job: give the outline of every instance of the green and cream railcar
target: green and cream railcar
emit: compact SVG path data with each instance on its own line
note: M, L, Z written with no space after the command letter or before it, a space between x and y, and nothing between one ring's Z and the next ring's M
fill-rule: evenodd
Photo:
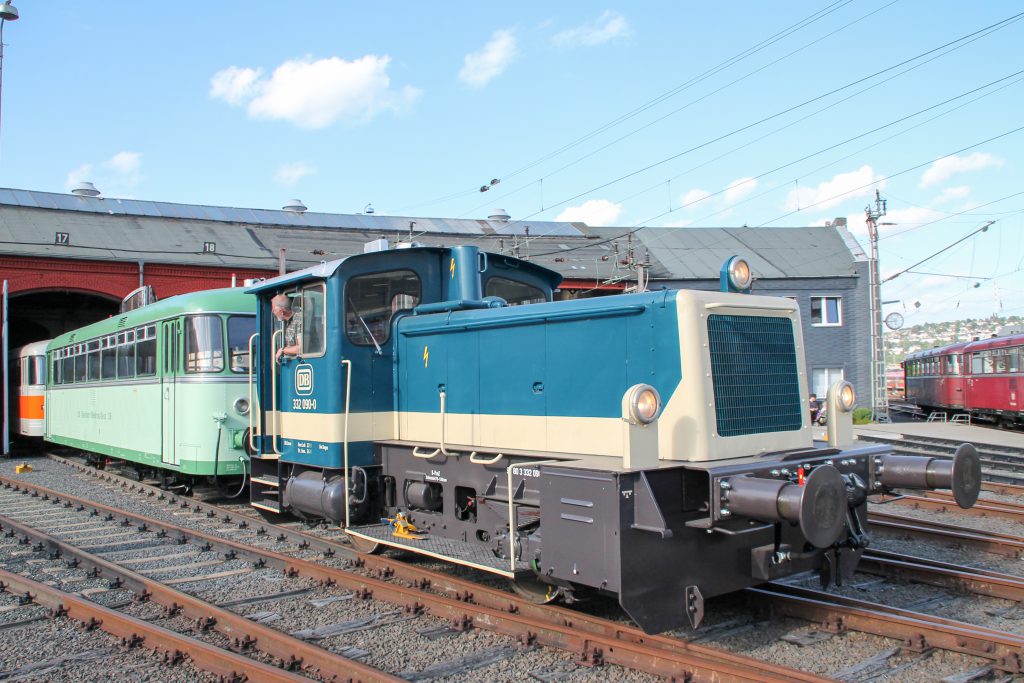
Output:
M255 297L239 289L219 289L180 295L132 310L52 339L48 347L45 440L103 456L135 463L140 470L161 470L164 480L189 487L200 477L226 477L239 481L248 471L248 456L243 448L248 420L249 341L255 330Z

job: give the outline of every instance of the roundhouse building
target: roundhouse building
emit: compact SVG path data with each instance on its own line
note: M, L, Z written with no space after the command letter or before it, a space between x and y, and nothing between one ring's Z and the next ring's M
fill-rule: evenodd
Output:
M800 307L811 388L821 396L829 382L841 376L855 384L861 404L868 404L870 343L867 258L840 218L825 227L759 228L596 228L577 222L515 221L500 211L484 220L384 216L377 214L335 214L310 211L295 199L279 210L190 205L0 188L0 279L7 284L8 349L53 336L114 314L123 296L142 286L151 286L159 298L274 275L361 252L365 243L382 238L395 242L412 240L429 245L475 244L486 250L530 259L561 273L565 279L558 294L561 298L617 294L637 287L638 276L648 287L717 289L721 264L737 253L749 257L755 273L754 293L794 297Z

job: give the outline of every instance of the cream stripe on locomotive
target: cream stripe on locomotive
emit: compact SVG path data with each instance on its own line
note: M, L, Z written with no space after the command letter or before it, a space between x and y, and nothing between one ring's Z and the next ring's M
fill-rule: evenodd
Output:
M583 418L528 416L447 414L446 443L485 448L502 448L510 450L531 450L620 456L623 450L622 435L623 421L619 418ZM439 413L354 413L349 416L349 442L401 439L414 441L439 442L441 438L441 418ZM311 413L279 412L278 433L283 438L327 442L342 442L344 438L344 415L340 413ZM273 426L273 412L267 411L268 428Z

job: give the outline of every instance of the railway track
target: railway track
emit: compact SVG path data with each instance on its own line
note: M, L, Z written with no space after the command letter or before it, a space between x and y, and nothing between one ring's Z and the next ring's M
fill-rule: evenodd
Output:
M414 587L414 595L422 598L427 592L453 597L462 609L462 616L453 617L451 611L439 610L454 624L479 626L468 612L469 605L487 606L494 610L571 627L578 635L570 639L567 634L542 637L539 624L527 631L527 641L552 643L578 653L582 661L592 663L617 663L660 675L677 676L681 670L698 680L765 680L765 664L753 663L761 672L751 679L750 660L667 636L648 636L631 627L563 608L534 605L505 592L380 556L357 556L336 540L251 518L249 508L242 508L247 514L226 511L221 507L168 494L153 487L54 456L55 460L157 503L214 523L222 529L236 528L295 547L309 555L317 553L322 560L346 558L364 572ZM836 602L831 593L814 593L774 584L750 593L756 601L773 605L778 614L808 619L831 631L856 630L897 639L912 649L921 643L986 659L997 670L1018 671L1021 637L1008 633L945 622L922 615L888 613L882 606L866 603ZM911 562L871 552L864 566L881 575L909 577L914 581L1009 600L1017 600L1022 586L1005 577L988 576L984 578L966 568L939 568L920 560ZM280 557L274 557L272 567L313 577L348 590L352 587L321 566L290 565ZM654 659L671 659L682 651L693 657L707 657L700 667L671 660L653 666L637 652L630 652L623 644L651 646ZM780 668L778 680L821 680L809 674ZM419 600L402 603L404 607L432 612L437 608ZM214 544L219 540L198 536L189 542L205 543L222 552L232 552ZM377 584L355 578L377 597ZM232 548L238 557L248 557L246 546ZM886 525L885 516L873 514L872 524ZM991 535L979 534L991 546L999 542ZM934 526L921 525L933 537L939 537ZM36 488L41 496L62 496ZM1018 539L1020 546L1012 552L1024 551L1024 539ZM959 570L959 577L941 574ZM76 505L96 505L83 500ZM132 519L133 526L142 520Z
M1014 448L991 445L975 445L981 460L983 478L988 482L1024 486L1024 448ZM962 442L941 438L905 435L901 436L884 436L880 434L872 434L860 433L857 440L891 446L898 454L952 457L956 449Z
M177 664L187 659L196 667L216 675L227 681L255 680L279 683L308 680L289 671L254 660L233 652L212 646L198 639L159 626L151 622L99 604L75 594L0 568L0 591L18 597L20 607L42 606L50 609L50 618L68 618L76 620L89 629L98 628L118 638L121 645L128 648L145 647L162 656L163 662ZM25 622L38 620L30 616Z
M587 665L614 664L680 680L751 681L820 681L825 679L801 671L770 665L742 656L662 636L649 636L632 627L561 608L540 607L507 593L384 558L351 556L353 563L386 579L314 562L128 512L1 476L0 501L16 496L39 502L40 506L74 511L92 518L98 517L133 535L139 534L149 539L162 533L171 546L193 544L235 561L239 560L292 577L310 579L339 594L398 605L407 615L429 614L444 620L446 626L458 632L478 627L518 638L524 646L544 645L574 652ZM301 538L297 551L311 552L315 549L331 558L352 552L334 542L300 532L270 525L249 527L252 520L215 512L213 506L165 495L165 504L194 512L198 506L203 517L282 543ZM62 554L85 551L60 546L61 540L9 518L0 517L0 523L15 533L32 539L41 552L59 547ZM127 585L124 570L99 557L79 560L99 569L99 576L116 576ZM261 644L261 635L231 630L234 640ZM156 595L155 587L139 578L131 578L138 593ZM296 651L295 660L286 661L292 667L310 668L312 660ZM195 618L215 628L228 624L219 617L204 618L197 609ZM146 485L123 483L139 490Z

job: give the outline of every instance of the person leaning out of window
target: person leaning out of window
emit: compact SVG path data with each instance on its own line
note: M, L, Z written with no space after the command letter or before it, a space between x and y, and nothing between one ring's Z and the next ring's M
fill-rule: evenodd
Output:
M298 356L302 350L302 326L301 315L296 315L292 309L292 300L286 294L279 294L272 298L272 310L276 319L282 322L283 326L284 345L277 350L275 360L280 361L283 356Z

